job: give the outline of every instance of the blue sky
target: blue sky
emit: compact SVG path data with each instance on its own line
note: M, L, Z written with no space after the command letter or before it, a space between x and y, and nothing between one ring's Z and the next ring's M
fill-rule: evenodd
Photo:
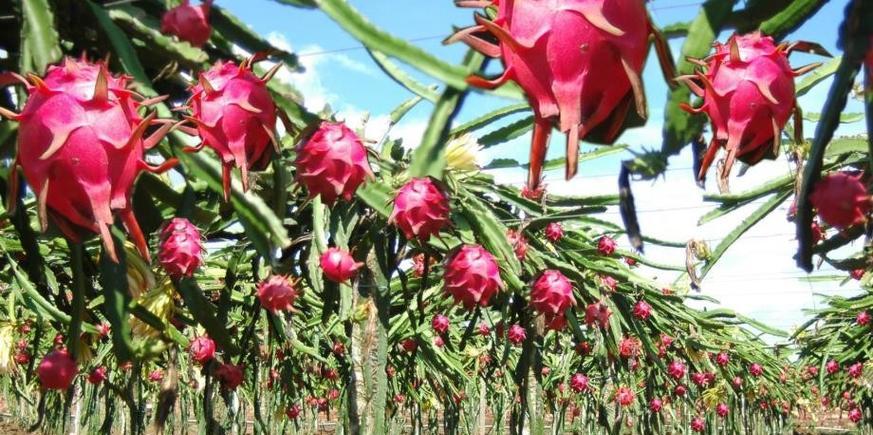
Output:
M269 1L217 0L218 5L226 7L261 34L296 51L308 69L306 73L280 75L303 91L310 109L318 111L325 102L350 121L359 119L365 111L371 114L372 125L412 95L384 75L357 42L320 11L297 9ZM793 225L785 220L785 210L778 210L732 248L706 280L703 292L719 299L725 305L787 330L803 321L802 309L817 305L812 293L843 294L858 290L854 282L840 288L837 282L811 283L796 279L804 274L794 266ZM672 170L655 182L637 182L634 186L643 232L659 238L684 241L693 237L711 241L713 246L744 217L741 213L699 227L696 220L713 206L702 202L702 191L694 185L690 171L675 169L691 167L691 154L686 151L670 160ZM351 4L376 25L450 62L459 62L466 49L463 45L443 46L440 40L451 33L453 28L472 24L472 10L456 8L451 0L430 0L406 3L395 0L350 0ZM660 132L667 89L653 53L644 73L650 116L647 126L628 131L618 142L630 144L633 149L660 148ZM615 193L619 161L630 157L628 153L582 166L576 180L563 183L561 170L546 175L551 192ZM816 41L836 55L836 35L846 1L828 2L818 14L787 39ZM700 8L695 0L652 0L648 5L658 26L693 19ZM786 173L789 167L783 159L758 165L741 178L731 179L734 192ZM422 133L432 107L421 103L392 133L414 144ZM458 118L459 123L508 104L505 100L476 93L468 98ZM496 156L527 160L529 135L482 152L482 164ZM828 87L827 82L800 99L805 112L820 112ZM657 261L678 264L684 263L684 250L651 248L646 252ZM500 181L520 185L524 179L524 172L505 169L494 174ZM796 54L791 59L795 67L824 59L815 56ZM549 157L563 154L563 138L556 133ZM844 125L839 134L862 133L863 123ZM651 272L651 277L669 284L676 275ZM861 103L851 102L847 112L862 112ZM679 53L682 40L671 41L675 56ZM435 83L432 79L410 71L424 83ZM606 217L619 222L617 211L611 210ZM811 138L815 125L806 124L806 135ZM501 68L498 61L490 66L496 73Z

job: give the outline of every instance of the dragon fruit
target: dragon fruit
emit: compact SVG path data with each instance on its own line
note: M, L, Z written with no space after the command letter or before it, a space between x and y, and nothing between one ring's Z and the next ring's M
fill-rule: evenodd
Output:
M794 46L787 44L777 46L772 37L755 32L744 35L732 35L726 44L716 43L714 54L701 64L706 65L705 72L699 71L694 75L677 78L686 83L691 91L703 99L703 106L696 108L684 103L681 107L691 113L707 113L712 123L713 137L702 161L698 177L703 180L719 149L724 148L727 154L719 176L720 180L727 180L736 158L752 166L765 158L775 158L779 151L782 130L796 108L794 77L809 71L812 67L792 70L787 57Z
M407 353L414 353L417 349L417 343L414 339L410 338L407 338L401 342L401 348Z
M446 263L444 275L444 290L453 297L456 303L462 303L466 309L471 310L477 306L486 306L491 298L503 288L503 283L500 277L498 264L492 254L479 245L464 245Z
M649 408L652 413L659 413L663 407L663 404L661 399L657 398L653 398L649 403Z
M682 379L685 375L687 370L685 364L678 360L673 360L667 367L667 374L673 378L677 380Z
M601 283L605 289L611 292L615 292L617 290L618 282L614 277L606 275L601 277Z
M488 80L473 75L466 80L473 86L492 89L510 80L515 82L524 90L533 109L535 118L528 186L532 190L538 187L552 127L556 120L560 131L566 133L566 178L572 178L577 170L580 139L611 144L622 132L631 106L635 106L637 115L646 118L646 104L640 76L648 51L648 40L653 31L643 2L620 0L564 0L532 1L505 0L490 2L497 6L497 18L491 22L481 15L476 16L477 25L461 30L446 42L462 41L488 56L502 58L506 70L499 78ZM499 40L499 46L487 41L477 34L487 33ZM484 2L470 2L479 6Z
M847 368L847 371L850 377L857 379L861 377L863 373L863 364L859 362L853 364Z
M204 249L200 231L186 218L173 218L165 227L161 233L160 239L159 262L172 278L190 277L203 263L203 255Z
M721 352L716 355L715 360L715 361L720 367L724 367L728 365L730 358L727 352Z
M209 21L209 16L212 0L205 0L198 6L192 6L188 0L182 0L181 4L169 10L162 16L161 23L161 32L165 34L173 35L179 38L180 40L185 41L196 47L202 47L209 39L212 31Z
M871 199L866 187L861 181L861 175L856 176L843 172L835 172L825 176L816 183L809 197L810 202L814 206L822 220L829 225L841 229L845 229L866 222L867 216L871 210Z
M405 235L407 239L417 238L422 241L426 241L432 236L437 234L450 224L449 207L449 201L442 188L435 183L431 178L414 178L398 190L394 200L394 208L390 217L389 221L395 224Z
M299 416L301 414L302 410L299 404L293 404L293 405L288 408L287 407L286 414L285 412L287 418L291 420L296 420Z
M436 333L441 335L447 333L451 322L449 320L444 314L438 314L433 317L431 324L432 328Z
M618 347L620 356L625 359L629 358L633 358L639 355L641 348L641 343L640 339L633 337L624 337L619 343Z
M107 372L107 368L104 366L99 366L92 370L92 372L88 375L87 379L88 383L94 385L98 385L105 381L108 377Z
M202 364L207 362L213 358L216 350L215 342L207 336L196 337L191 343L189 349L192 359L196 362Z
M625 407L632 405L635 399L634 391L625 386L620 386L617 390L615 394L615 400L620 406Z
M702 417L698 416L697 416L692 419L690 426L691 430L695 432L702 433L705 429L705 421Z
M607 328L609 324L609 319L612 313L608 305L603 302L598 302L590 304L586 308L586 312L585 321L588 326L592 325L596 323L603 329Z
M867 326L871 321L871 315L866 311L862 311L858 313L856 317L856 321L859 326Z
M554 270L545 270L534 283L531 292L531 305L536 311L545 315L547 323L550 323L558 317L563 318L565 311L577 304L573 295L573 287L569 280L560 271Z
M298 295L294 282L287 277L279 275L273 275L260 283L257 288L257 296L262 306L266 309L271 312L286 310L291 310L294 302Z
M648 320L652 313L652 308L649 304L642 300L639 300L634 306L632 312L633 316L638 319L643 321Z
M325 276L330 280L337 283L347 282L356 275L358 270L364 265L362 262L356 262L349 252L338 248L333 247L326 250L320 258L320 265Z
M435 336L437 337L433 337L432 341L433 345L437 348L443 348L445 345L445 341L443 337L441 336Z
M37 375L43 388L48 389L61 390L65 390L70 386L78 371L77 365L66 349L61 348L53 351L47 354L40 363L37 369Z
M16 167L21 166L26 180L35 194L38 202L38 214L43 231L47 228L49 216L68 239L79 241L85 234L96 233L100 235L108 255L116 262L117 258L109 228L114 222L113 213L118 213L141 254L148 259L148 247L132 209L131 199L134 182L141 171L163 172L175 165L176 159L169 159L158 167L152 167L144 162L144 152L158 143L172 127L172 123L164 123L151 114L142 119L137 110L160 99L138 101L135 93L127 89L129 76L111 76L105 64L66 58L61 65L49 67L44 78L31 74L27 80L16 75L26 85L29 95L20 115L0 108L0 115L19 122L18 154L11 170L10 191L17 189ZM159 123L164 124L148 137L143 138L149 126Z
M552 222L547 225L544 231L544 233L547 239L554 243L559 242L563 238L564 234L563 228L561 224L557 222Z
M362 141L355 132L342 123L333 123L324 121L311 136L298 147L295 163L298 181L306 186L310 197L320 196L323 202L331 206L339 196L349 202L366 178L374 177L367 158L367 151Z
M590 387L589 382L590 382L588 377L581 373L575 373L570 380L570 386L575 392L580 393L588 391Z
M248 170L263 170L269 162L273 152L278 146L274 132L277 118L276 107L265 85L278 69L272 69L260 79L251 70L252 58L238 65L233 62L218 62L207 71L200 74L198 83L190 88L191 96L188 103L192 114L187 118L196 125L201 142L197 149L207 146L213 149L220 157L222 164L222 176L225 200L229 200L230 192L231 169L236 166L240 169L244 191L248 189Z
M863 269L859 268L860 269L855 269L851 271L850 272L850 277L855 280L859 280L858 281L862 280L866 273L867 272Z
M164 378L164 372L160 369L155 369L149 373L147 378L150 382L155 383L161 382Z
M230 390L235 390L238 386L242 384L244 377L243 367L240 365L236 365L228 363L223 363L215 371L215 375L220 381L225 389Z
M509 229L507 232L507 240L510 246L512 246L514 254L519 261L525 261L528 248L528 244L527 239L520 230Z
M749 368L749 372L751 376L756 377L760 377L763 373L763 368L760 364L756 363L752 363Z
M545 186L540 184L537 188L531 189L526 185L521 188L520 193L523 198L533 201L538 201L542 200L545 194Z
M491 330L487 323L483 322L480 322L478 326L478 331L480 335L481 336L486 337L490 335L491 331Z
M603 235L598 241L598 245L597 248L599 253L606 256L612 255L615 251L616 247L616 243L615 240L608 236Z
M838 373L840 369L840 364L835 360L829 360L826 364L826 370L829 375L832 375Z
M684 385L680 384L675 387L673 391L674 393L677 397L684 397L687 393L687 387Z
M848 411L847 415L850 420L854 423L857 423L861 421L863 417L863 414L859 407L853 407Z
M517 324L513 324L509 329L507 333L507 337L511 344L515 345L519 345L523 343L527 337L525 329L521 326Z
M732 381L733 386L737 389L741 389L743 385L743 380L741 377L737 376L735 376Z

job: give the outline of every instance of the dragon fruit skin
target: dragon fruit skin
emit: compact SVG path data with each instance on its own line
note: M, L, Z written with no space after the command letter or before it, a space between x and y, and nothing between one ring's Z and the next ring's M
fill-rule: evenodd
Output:
M809 197L809 201L817 211L822 220L829 225L841 229L846 229L855 225L865 222L871 210L871 198L866 187L860 180L860 175L856 176L841 172L835 172L825 176L816 183Z
M347 201L351 200L359 186L367 179L373 176L367 157L367 150L357 134L342 123L322 122L318 129L298 147L295 165L297 169L297 180L306 186L310 197L320 196L327 205L332 205L340 196Z
M571 283L560 271L554 270L546 270L537 278L532 287L530 304L536 311L545 315L548 323L552 323L551 320L557 317L563 317L565 311L577 304L573 294L573 287Z
M187 218L172 218L161 232L161 241L159 253L159 262L169 275L174 278L189 277L203 264L203 254L204 250L201 233Z
M200 74L198 83L191 87L189 103L191 115L188 119L196 124L201 143L199 147L208 146L218 154L222 163L222 170L225 199L229 199L231 170L234 166L240 168L244 190L248 190L248 170L264 170L271 159L274 148L278 148L274 132L277 118L276 107L265 85L277 70L271 70L262 78L257 77L251 70L252 59L238 65L233 62L218 62L204 73Z
M562 239L564 235L564 231L562 225L557 222L552 222L547 225L544 231L546 238L553 243L557 243Z
M37 368L37 375L43 388L48 389L61 390L65 390L70 386L78 371L77 365L66 349L57 349L47 354Z
M403 232L407 239L418 239L425 242L432 236L437 234L450 224L450 211L448 199L443 190L431 178L413 178L398 190L394 199L394 207L389 222L393 223Z
M270 312L274 312L286 310L291 310L294 302L299 295L293 281L287 277L279 275L273 275L261 282L257 287L257 296L262 306Z
M491 298L505 287L499 273L499 267L494 256L480 245L465 245L447 260L444 275L444 286L445 292L452 296L456 304L460 303L468 310L472 310L477 306L487 306Z
M578 163L579 141L584 140L612 143L621 133L630 107L634 104L640 117L646 118L645 98L640 77L648 51L649 36L653 33L643 1L637 0L501 0L495 2L499 11L493 23L482 16L476 16L477 25L460 31L448 41L460 40L489 56L502 58L505 68L502 76L490 81L477 76L468 77L468 83L474 86L492 89L510 80L519 84L525 92L534 112L535 118L528 185L533 191L539 184L551 129L556 120L559 130L567 134L567 158L566 175L568 179L575 175ZM498 47L475 34L488 32L499 40Z
M189 0L182 0L181 4L169 10L162 16L161 23L161 32L165 34L177 36L181 40L187 42L196 47L202 47L210 38L212 29L209 20L209 16L212 0L203 0L199 6L191 6Z
M337 283L347 282L355 276L357 272L364 264L361 262L356 262L352 256L346 251L334 247L326 250L320 258L320 265L325 276L330 280Z
M788 60L789 45L777 45L771 37L755 32L747 35L732 35L726 44L715 44L715 52L708 60L707 71L691 76L680 77L698 97L703 98L703 105L697 109L686 104L681 107L691 113L706 113L711 120L713 134L711 142L704 156L698 177L703 180L720 147L724 148L727 154L720 175L720 179L726 179L736 158L752 166L765 158L776 158L781 144L781 133L796 107L794 78L809 69L792 70Z
M29 95L21 113L15 114L4 109L0 114L19 122L18 153L11 172L10 189L17 189L16 166L21 166L26 180L38 198L40 224L45 231L49 216L68 239L79 241L84 235L95 233L100 235L108 255L117 262L116 250L108 229L114 222L114 213L118 213L142 256L149 259L148 247L132 209L131 194L135 180L141 171L162 172L176 164L175 158L166 161L155 169L144 162L144 152L158 143L173 125L166 122L148 138L143 137L147 127L158 122L152 114L143 119L137 112L138 108L149 105L150 101L138 101L136 95L127 88L129 76L111 76L105 64L67 58L60 65L50 66L44 78L29 75L29 80L19 77L27 86Z

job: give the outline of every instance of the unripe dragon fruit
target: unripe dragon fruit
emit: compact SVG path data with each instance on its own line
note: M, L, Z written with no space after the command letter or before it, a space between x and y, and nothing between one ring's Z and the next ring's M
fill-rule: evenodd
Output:
M777 46L772 37L757 32L743 35L732 35L726 44L715 43L715 53L705 61L698 61L707 71L699 71L694 75L677 78L686 83L691 91L703 99L703 105L697 108L684 104L680 107L691 113L707 113L712 123L713 137L701 163L698 177L703 180L719 149L724 148L727 154L719 176L720 180L727 180L736 158L752 166L765 158L776 158L781 145L781 133L796 107L794 77L813 69L815 65L792 71L787 56L798 44L785 44Z
M547 225L544 231L545 235L547 239L554 243L559 242L563 238L564 234L563 228L561 224L557 222L552 222Z
M108 378L107 373L107 368L104 366L99 366L92 370L92 371L87 378L88 383L94 385L98 385L105 381Z
M646 118L646 104L640 76L647 56L649 36L654 33L642 0L579 0L515 1L491 1L497 8L497 17L491 22L482 15L476 15L477 25L461 30L446 41L462 41L488 56L502 58L506 70L498 79L487 80L477 76L468 77L468 84L482 88L493 89L510 80L515 82L524 90L533 109L535 118L528 186L534 190L539 184L551 129L557 120L559 130L567 134L567 154L566 177L572 179L577 169L580 140L611 143L624 131L625 119L633 105L639 117ZM478 35L486 32L500 41L497 46ZM490 2L467 2L477 7Z
M62 348L54 350L46 355L40 363L37 369L37 374L41 385L44 389L65 390L70 386L78 372L78 368L76 362L70 355L67 350Z
M519 345L523 343L527 337L525 329L521 326L517 324L513 324L509 329L507 333L507 337L511 344L515 345Z
M295 163L298 181L306 186L310 197L320 196L324 203L331 205L340 197L349 202L366 178L374 177L367 158L367 151L360 137L343 123L333 123L324 121L313 134L298 147Z
M620 406L625 407L632 405L635 399L635 395L633 391L629 388L625 386L622 386L617 389L615 396L615 400Z
M209 16L212 0L203 0L199 6L191 6L189 0L182 0L181 4L169 10L162 16L161 23L161 32L165 34L173 35L184 41L188 42L195 47L202 47L209 39L212 31L209 21Z
M203 255L204 249L200 232L187 218L172 218L164 228L160 235L161 241L158 259L165 271L173 278L191 277L196 270L203 264Z
M614 253L616 248L616 244L615 240L608 236L603 235L598 241L598 252L603 255L608 256Z
M867 221L867 216L871 210L871 198L866 187L861 181L861 175L854 176L844 172L835 172L825 176L816 183L809 197L810 202L817 211L822 220L829 225L841 229L845 229Z
M701 433L705 430L705 421L702 417L698 416L692 419L690 426L692 431L696 432Z
M176 164L175 158L169 160L155 169L144 162L144 152L157 144L173 126L167 122L145 139L144 134L149 126L160 122L151 114L142 119L137 110L158 100L138 101L135 93L127 89L129 76L111 76L105 64L67 58L61 65L49 67L44 79L30 74L28 80L17 76L27 86L28 98L20 115L0 108L0 114L20 123L18 135L18 154L11 170L10 190L17 189L16 166L21 166L27 181L37 198L39 219L43 230L47 228L49 216L67 238L77 241L90 232L100 234L109 257L118 261L109 228L114 222L113 213L118 213L141 254L148 259L148 247L132 209L131 194L135 180L141 171L162 172Z
M685 375L687 370L685 364L678 360L673 360L667 367L667 371L668 375L677 380L682 379Z
M729 354L725 352L721 352L716 355L715 361L719 366L723 367L727 366L730 360Z
M760 377L763 373L763 368L760 364L756 363L752 363L749 368L749 372L751 376L756 377Z
M449 320L444 314L438 314L433 317L431 324L432 328L436 333L441 335L447 333L451 322Z
M652 308L649 304L642 300L639 300L634 306L632 312L633 316L638 319L643 321L648 320L652 313Z
M840 364L835 360L829 360L826 364L826 370L829 375L832 375L838 373L840 369Z
M192 359L196 362L202 364L207 362L213 359L216 349L215 342L207 336L196 337L191 343L189 349Z
M364 264L361 262L356 262L349 252L335 247L326 250L320 258L320 265L325 276L330 280L337 283L347 282L355 276L357 272Z
M576 305L575 299L573 295L573 287L569 280L560 271L554 270L545 270L534 283L532 287L530 304L536 311L545 315L548 323L558 317L563 318L565 311Z
M856 317L856 321L859 326L866 326L870 324L871 318L870 314L866 311L862 311L858 313Z
M492 254L479 245L464 245L446 263L444 275L444 290L453 297L456 303L462 303L466 309L471 310L477 306L486 306L491 298L503 288L503 283L500 277L498 264Z
M198 83L191 87L189 103L192 115L187 118L196 125L202 143L198 147L208 146L218 154L222 163L222 176L225 200L229 200L232 167L240 168L244 190L248 189L248 170L262 170L268 165L274 149L279 149L274 132L277 118L276 107L266 85L278 69L272 69L260 79L251 70L252 58L238 65L233 62L218 62L207 71L200 74Z
M450 218L449 202L444 190L430 178L414 178L399 189L394 199L394 208L390 217L389 221L393 223L403 232L407 239L417 238L422 241L427 241L431 236L436 235L451 223Z
M581 373L576 373L571 377L570 382L570 386L575 392L580 393L588 391L590 387L589 382L590 382L588 377Z
M298 295L294 282L287 277L279 275L273 275L260 283L257 288L257 296L262 306L266 309L271 312L286 310L291 310L294 302Z
M225 389L230 390L235 390L240 385L241 385L244 379L244 373L242 365L236 365L228 363L223 363L215 371L215 375L220 381Z

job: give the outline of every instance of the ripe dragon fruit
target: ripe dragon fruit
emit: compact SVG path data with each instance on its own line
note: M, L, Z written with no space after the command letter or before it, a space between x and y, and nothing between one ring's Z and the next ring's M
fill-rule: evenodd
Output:
M295 420L298 418L302 411L302 409L299 404L294 404L288 408L285 413L287 418L291 420Z
M643 321L648 320L652 313L652 308L649 304L642 300L639 300L634 306L632 312L633 316L638 319Z
M575 392L580 393L588 391L590 387L589 382L590 382L588 377L581 373L576 373L571 377L570 382L570 386Z
M860 408L856 407L853 407L848 411L847 416L853 423L857 423L861 421L863 417L863 414Z
M222 363L215 371L215 375L221 382L223 387L228 390L235 390L240 385L241 385L244 379L244 373L242 365L236 365L228 363Z
M161 382L164 378L164 372L160 369L155 369L148 374L148 380L153 383L156 383Z
M503 74L492 81L471 75L467 80L471 85L492 90L510 80L517 83L525 92L534 112L534 129L527 186L532 190L538 187L552 127L557 120L559 130L567 134L566 152L567 156L566 178L572 178L577 170L580 139L611 144L622 133L630 108L634 106L639 117L646 118L646 104L640 75L647 57L649 36L654 33L642 0L553 0L543 1L502 0L465 2L476 7L492 3L497 6L497 17L493 22L480 15L476 16L477 25L461 30L446 42L462 41L488 56L502 58L505 68ZM499 40L499 46L487 41L479 34L488 34Z
M735 376L732 381L733 386L737 389L741 389L743 385L743 380L741 377L737 376Z
M446 263L444 275L444 286L445 292L452 296L456 303L462 303L466 309L471 310L477 306L486 306L491 298L503 288L503 283L500 277L498 264L492 254L479 245L464 245Z
M588 326L592 325L596 323L598 324L600 328L605 329L609 326L609 319L612 313L611 309L603 302L597 302L591 304L586 307L586 312L585 321Z
M657 398L653 398L649 403L649 408L652 413L659 413L663 407L663 404L661 399Z
M191 343L189 350L193 360L198 363L203 364L213 359L215 354L216 349L215 342L207 336L196 337Z
M367 151L360 137L343 123L333 123L324 121L313 134L298 147L296 160L297 180L307 188L310 197L320 196L323 202L331 206L340 197L349 202L365 179L373 176L367 157Z
M577 305L573 293L573 287L569 280L560 271L554 270L545 270L534 283L532 287L530 304L536 311L545 315L547 323L551 323L558 318L563 319L565 311Z
M451 322L449 320L444 314L438 314L433 317L431 324L432 328L436 333L441 335L447 333Z
M680 384L675 387L673 393L678 397L684 397L687 393L687 387L684 385Z
M690 426L691 430L695 432L702 433L705 429L705 421L702 417L698 416L692 419Z
M866 187L861 181L861 175L856 176L843 172L834 172L825 176L816 183L809 197L810 202L817 211L822 220L829 225L841 229L845 229L867 221L867 216L871 210L871 198Z
M173 35L184 41L188 42L195 47L202 47L209 39L212 31L209 21L209 16L212 0L205 0L198 6L191 6L189 0L182 0L181 4L169 10L162 16L161 23L161 32L165 34Z
M677 380L682 379L685 375L687 370L685 364L678 360L673 360L667 367L667 374L673 378Z
M286 310L291 310L294 302L298 296L298 292L295 287L296 283L287 277L279 275L273 275L260 283L257 288L257 296L262 306L266 309L271 312Z
M639 338L631 337L624 337L619 343L618 347L619 353L621 357L626 359L630 358L634 358L640 354L641 348L641 342Z
M615 394L615 399L618 404L623 407L627 407L633 404L635 397L634 391L625 386L620 386L617 390Z
M448 198L441 187L430 178L413 178L398 190L394 199L394 208L390 217L389 222L393 223L403 232L407 239L417 238L422 241L426 241L432 236L437 234L450 224L450 211Z
M848 375L852 378L857 379L861 377L863 373L863 364L859 362L853 364L847 368Z
M603 235L598 241L598 245L597 247L599 254L607 256L612 255L615 251L617 245L616 244L615 240L608 236Z
M715 358L715 362L721 367L723 367L727 366L730 360L728 353L724 352L719 352Z
M203 255L204 249L200 231L186 218L172 218L164 228L160 237L161 241L159 253L159 262L167 273L173 278L190 277L203 263Z
M561 224L557 222L552 222L547 225L544 231L544 233L547 239L554 243L559 242L563 238L564 234L563 228Z
M485 322L481 322L478 326L478 331L481 336L486 336L486 337L490 335L491 331L490 327Z
M507 337L511 344L515 345L519 345L523 343L527 337L525 329L521 326L517 324L513 324L509 329L507 333Z
M866 311L862 311L857 314L856 319L856 323L860 326L867 326L871 321L871 315Z
M840 369L840 364L835 360L829 360L826 364L826 370L829 375L832 375L838 373Z
M859 281L862 280L866 273L867 272L863 269L858 268L860 269L855 269L851 271L850 272L850 277L855 280Z
M109 228L114 222L113 214L117 211L142 256L148 258L148 247L132 209L131 199L134 182L141 171L160 173L175 165L176 159L169 159L158 167L152 167L144 162L144 152L157 144L173 125L156 120L154 113L142 118L137 111L141 107L150 105L160 99L138 101L135 93L127 89L129 76L111 76L105 64L66 58L61 65L49 67L44 79L32 74L26 79L15 76L26 85L29 95L20 115L0 107L0 115L19 122L18 153L10 173L9 191L17 191L17 166L21 166L26 180L36 195L40 222L43 230L47 228L49 216L68 239L79 241L85 234L96 233L100 235L108 255L116 262L117 258ZM147 128L158 123L164 124L148 137L144 138Z
M88 383L94 385L98 385L105 381L108 377L107 372L107 368L104 366L99 366L92 370L92 371L87 378Z
M53 351L47 354L40 363L37 369L37 375L43 388L48 389L61 390L65 390L70 386L78 371L77 365L66 349L61 348Z
M229 199L231 187L231 171L234 166L240 169L244 191L248 189L248 170L263 170L269 162L274 149L279 149L274 132L277 118L276 106L265 85L278 70L274 67L260 79L252 72L251 65L254 59L249 59L238 65L233 62L218 62L207 71L200 74L198 82L190 88L191 96L188 103L192 113L187 119L196 125L201 142L195 150L207 146L213 149L219 156L222 163L222 177L225 200Z
M781 133L796 107L794 77L814 69L816 64L793 71L788 60L788 55L798 44L784 44L777 46L772 37L757 32L748 34L731 36L726 44L715 44L715 53L705 61L697 61L706 71L699 71L694 75L676 78L685 82L692 92L703 99L703 105L697 108L684 104L680 107L691 113L707 113L712 123L713 137L700 166L699 178L704 179L720 148L724 148L727 154L719 175L724 186L736 158L752 166L765 158L776 158L781 144Z
M435 347L439 349L443 348L445 345L445 341L442 336L435 336L437 337L433 337L432 342Z
M752 363L749 368L749 372L751 376L756 377L760 377L763 373L763 368L760 364L756 363Z
M320 258L320 265L325 276L330 280L337 283L347 282L355 276L357 272L364 264L361 262L356 262L349 252L338 248L333 247L326 250Z
M519 261L525 261L528 248L528 244L527 239L520 230L509 229L507 232L507 240L510 246L512 246L514 254Z

